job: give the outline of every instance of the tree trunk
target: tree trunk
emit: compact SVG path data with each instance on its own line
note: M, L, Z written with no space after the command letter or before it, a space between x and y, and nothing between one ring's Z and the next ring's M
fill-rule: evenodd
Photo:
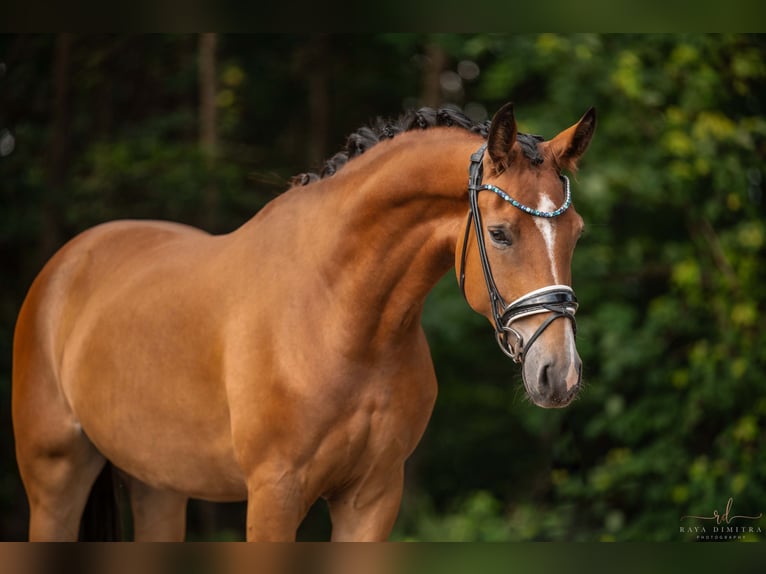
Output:
M71 50L73 38L71 34L59 34L56 38L53 55L52 81L53 91L51 130L47 153L46 172L46 180L47 188L41 203L42 218L39 241L41 259L46 260L61 244L61 223L59 218L61 198L64 192L69 142L69 82L71 62Z
M200 34L199 41L199 144L202 155L205 159L208 176L213 174L218 153L218 129L216 96L217 92L216 52L217 48L217 35L213 33ZM204 191L203 204L203 225L209 230L214 230L217 223L217 217L219 202L219 193L217 187L213 181L208 181Z
M308 46L308 52L305 62L308 79L309 115L310 124L308 148L308 157L309 165L320 166L327 157L327 146L330 109L329 86L328 80L329 74L329 51L327 35L319 35L312 38Z
M425 49L425 67L423 75L422 94L421 98L424 106L437 108L442 104L441 75L447 64L447 55L444 49L436 43L429 43Z

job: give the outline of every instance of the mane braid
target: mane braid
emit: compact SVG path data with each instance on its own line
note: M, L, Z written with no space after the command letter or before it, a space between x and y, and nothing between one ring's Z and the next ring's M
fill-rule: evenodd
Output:
M531 161L533 165L540 165L543 163L544 159L538 147L537 143L545 140L542 136L522 133L517 133L517 141L521 148L523 155Z
M393 138L404 132L431 128L439 126L450 127L459 127L487 138L491 122L487 120L476 123L461 111L451 108L432 108L424 107L417 110L409 110L393 121L379 117L369 126L363 126L349 136L344 149L325 161L318 173L313 172L301 173L290 180L291 186L304 186L323 178L331 176L343 167L349 160L362 154L380 141ZM522 153L535 165L542 164L543 158L537 144L545 139L540 136L518 133L517 140L520 145Z

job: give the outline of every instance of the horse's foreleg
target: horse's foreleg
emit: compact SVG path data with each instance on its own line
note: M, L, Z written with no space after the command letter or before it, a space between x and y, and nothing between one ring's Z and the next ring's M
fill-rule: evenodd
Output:
M392 530L398 514L403 491L403 467L390 472L380 472L372 473L340 494L328 499L332 524L332 541L385 541Z
M247 541L294 541L298 527L305 516L313 499L308 501L299 472L284 471L282 472L259 472L248 481Z
M184 541L186 530L186 511L188 498L184 495L170 491L153 488L130 476L128 480L134 527L134 541Z

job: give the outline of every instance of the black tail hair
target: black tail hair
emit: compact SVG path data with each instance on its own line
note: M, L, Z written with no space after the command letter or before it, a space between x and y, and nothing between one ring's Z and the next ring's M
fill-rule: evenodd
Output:
M119 508L116 471L111 463L107 462L94 483L82 516L79 537L79 541L122 541L122 532Z

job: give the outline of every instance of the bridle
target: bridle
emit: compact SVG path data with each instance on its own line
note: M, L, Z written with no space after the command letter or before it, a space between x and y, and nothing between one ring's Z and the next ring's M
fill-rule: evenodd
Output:
M503 352L517 363L521 363L530 347L551 323L559 318L565 318L571 321L574 333L576 333L576 321L574 316L579 304L571 287L564 285L553 285L534 290L507 305L497 288L491 270L484 239L481 215L478 204L479 191L490 190L515 207L535 217L554 218L564 213L571 205L571 194L568 177L560 175L565 191L565 202L555 211L546 212L531 208L520 203L498 187L488 184L482 185L483 171L483 156L487 146L483 144L471 157L468 188L470 209L464 237L459 274L459 281L461 292L465 298L465 269L468 240L472 221L473 221L480 259L492 310L497 342ZM552 314L537 329L525 344L522 336L511 324L524 317L543 313ZM513 341L509 340L509 336L514 337Z

